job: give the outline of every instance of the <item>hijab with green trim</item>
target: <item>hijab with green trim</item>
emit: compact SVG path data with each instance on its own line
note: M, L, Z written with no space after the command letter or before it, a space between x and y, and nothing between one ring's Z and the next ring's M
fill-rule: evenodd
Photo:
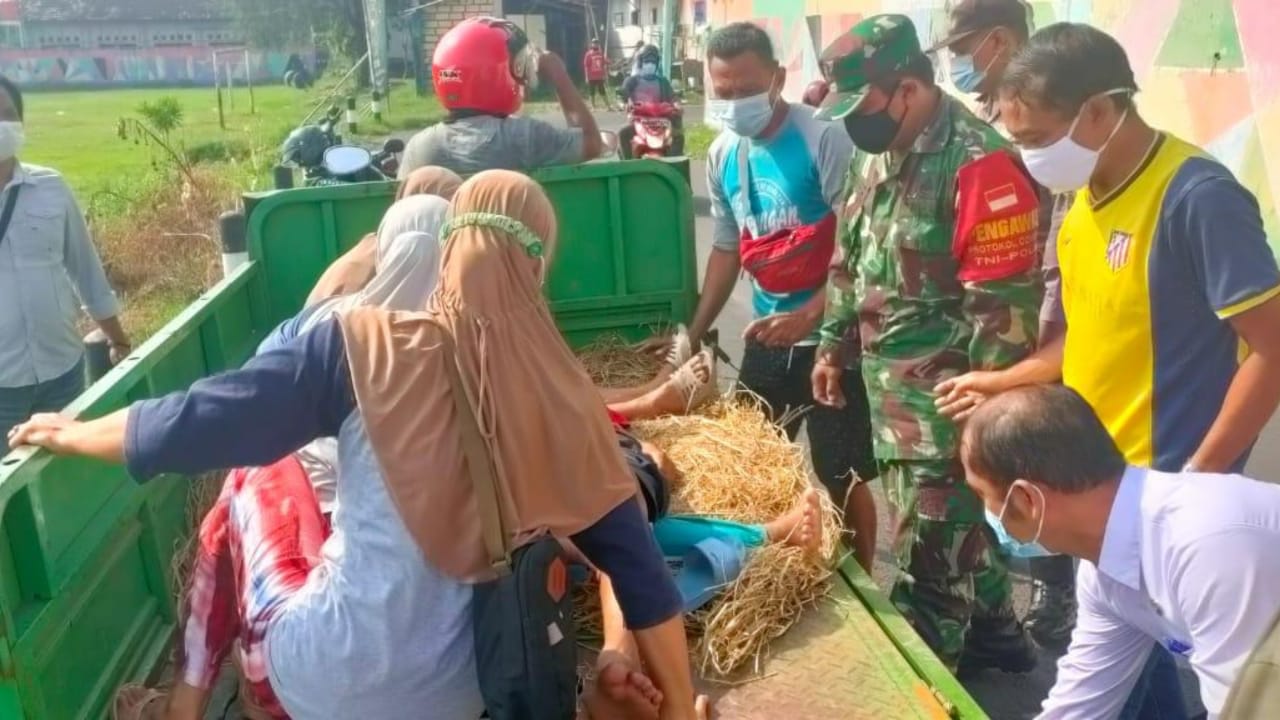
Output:
M557 330L541 289L544 262L555 252L556 222L553 208L542 189L527 176L507 171L486 171L465 182L452 203L452 219L442 232L443 256L439 282L425 313L392 313L364 308L340 316L356 397L371 444L399 513L428 560L441 572L467 583L493 578L483 543L480 519L461 444L446 363L456 362L470 403L492 456L503 523L515 547L547 533L564 538L590 527L615 508L635 498L636 486L617 447L615 436L590 379Z

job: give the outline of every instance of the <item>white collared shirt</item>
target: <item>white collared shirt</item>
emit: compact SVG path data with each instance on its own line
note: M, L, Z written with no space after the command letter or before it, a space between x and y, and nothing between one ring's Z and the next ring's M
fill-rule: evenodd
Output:
M1258 482L1236 475L1172 474L1131 467L1124 475L1110 513L1098 565L1081 561L1077 576L1078 618L1068 653L1058 663L1057 681L1042 709L1041 720L1104 720L1118 716L1152 649L1152 640L1189 660L1199 679L1202 699L1211 719L1217 716L1241 667L1280 610L1280 486Z
M55 170L20 163L11 182L0 191L0 209L17 187L21 188L6 236L0 242L0 388L22 387L52 380L70 371L83 355L83 343L76 326L81 306L96 321L117 315L119 308L79 208L69 187Z

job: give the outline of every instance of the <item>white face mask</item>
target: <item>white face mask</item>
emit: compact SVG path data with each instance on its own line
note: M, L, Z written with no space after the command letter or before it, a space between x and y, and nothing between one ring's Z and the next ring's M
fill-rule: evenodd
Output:
M15 158L25 144L25 135L23 123L18 121L0 122L0 161L5 161Z
M1124 112L1101 147L1096 150L1091 150L1074 141L1072 137L1083 111L1083 106L1077 114L1065 136L1047 147L1039 148L1024 148L1021 153L1023 161L1028 171L1037 182L1054 193L1072 192L1079 189L1088 183L1096 167L1100 156L1114 137L1126 118L1128 110ZM1118 88L1102 93L1103 96L1130 94L1132 89Z
M764 92L750 97L734 99L723 99L715 98L708 100L709 110L725 127L739 136L752 138L760 135L769 124L773 117L775 102L772 98L772 88Z

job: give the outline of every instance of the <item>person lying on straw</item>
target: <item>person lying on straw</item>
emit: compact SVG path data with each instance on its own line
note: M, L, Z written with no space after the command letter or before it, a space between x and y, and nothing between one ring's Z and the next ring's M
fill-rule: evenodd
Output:
M633 438L615 419L615 432L644 501L646 514L652 524L655 538L667 558L680 564L676 577L684 611L688 613L699 609L735 580L745 565L750 551L768 544L779 543L802 548L811 553L819 553L823 524L823 509L817 488L807 488L792 509L764 525L748 525L700 516L668 514L673 480L680 477L678 470L667 455L653 445ZM612 582L606 573L600 572L599 587L604 634L600 660L606 666L620 657L633 664L640 662L639 650L626 625Z
M558 333L539 288L546 253L554 249L556 216L544 192L531 180L515 173L487 172L468 180L452 203L454 230L445 234L439 284L423 312L393 314L379 308L356 308L233 371L198 381L189 389L86 422L42 414L13 430L9 443L126 464L137 479L234 466L199 544L196 577L187 599L208 622L183 628L184 652L165 717L196 720L205 708L183 704L199 697L235 641L251 702L272 718L399 720L407 708L429 708L438 720L475 720L482 711L472 629L473 585L492 578L460 442L453 392L441 379L455 361L495 460L501 514L515 544L548 534L571 541L596 567L609 574L652 681L625 658L617 658L597 689L615 702L599 718L686 720L705 717L705 700L696 707L678 592L637 502L635 481L599 408L600 397ZM338 509L329 533L308 480L291 451L320 436L339 436ZM155 717L164 712L152 691L119 697L118 718Z

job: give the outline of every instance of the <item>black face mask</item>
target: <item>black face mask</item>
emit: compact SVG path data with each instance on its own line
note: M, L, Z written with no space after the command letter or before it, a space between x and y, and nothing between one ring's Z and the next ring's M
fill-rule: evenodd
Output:
M852 112L843 119L845 129L855 146L867 153L878 154L887 151L901 128L902 118L893 118L890 112L893 98L896 94L897 88L895 88L888 102L882 110L872 113L860 115Z

